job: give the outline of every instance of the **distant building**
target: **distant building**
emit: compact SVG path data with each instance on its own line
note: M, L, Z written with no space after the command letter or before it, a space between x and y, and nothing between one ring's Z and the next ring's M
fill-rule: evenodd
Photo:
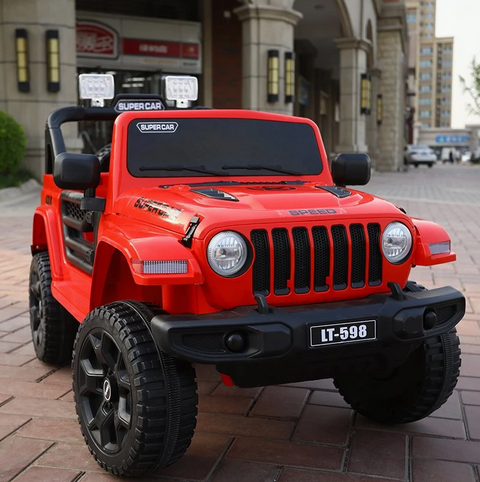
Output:
M411 53L409 68L409 89L415 92L415 99L413 103L415 110L414 120L420 123L422 128L447 127L451 126L453 63L453 38L441 38L435 37L436 0L407 0L406 4L407 12L407 22Z

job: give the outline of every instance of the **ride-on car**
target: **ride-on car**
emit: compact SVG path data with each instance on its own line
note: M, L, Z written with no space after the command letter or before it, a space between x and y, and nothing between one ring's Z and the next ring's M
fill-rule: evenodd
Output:
M404 156L404 163L407 165L413 165L417 168L418 166L423 164L428 166L430 169L436 163L437 157L433 149L427 146L419 145L409 145L405 147Z
M449 398L459 376L460 352L455 326L465 313L465 297L451 286L428 290L409 279L412 268L455 261L448 234L437 224L408 216L402 208L349 186L366 184L370 177L370 160L365 154L341 154L329 165L318 127L309 119L244 110L184 109L196 96L195 78L167 78L167 100L152 95L117 96L108 107L100 107L113 81L99 75L82 79L82 96L93 99L94 107L73 106L59 109L49 116L46 128L46 156L41 203L34 214L30 286L31 333L38 358L47 363L72 362L74 396L81 432L94 458L106 470L116 475L142 476L173 463L185 453L195 430L197 405L194 363L214 364L227 385L252 387L332 377L342 396L356 410L370 419L386 423L406 423L421 419L438 409ZM115 120L111 144L96 155L67 152L60 128L64 122Z

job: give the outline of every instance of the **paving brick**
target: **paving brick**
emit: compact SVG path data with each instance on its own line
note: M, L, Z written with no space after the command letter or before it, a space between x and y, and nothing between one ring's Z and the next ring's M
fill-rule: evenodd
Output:
M208 478L231 443L232 439L224 436L211 434L196 434L192 441L191 445L180 461L162 470L161 475L163 476L179 478L186 478L192 480L204 480Z
M22 414L26 413L32 416L43 417L59 418L76 419L75 409L73 403L59 400L42 400L40 404L37 398L16 398L0 407L0 413L15 414Z
M469 465L452 462L448 462L435 460L415 459L413 462L413 478L412 482L450 482L454 481L463 482L475 482L475 478L473 468Z
M457 383L456 388L459 390L465 390L480 391L480 379L478 378L460 376Z
M215 414L204 412L198 414L197 423L197 432L204 432L226 434L236 436L267 438L282 440L288 440L293 432L294 423L290 421L276 420L272 420L234 415L222 414Z
M463 462L476 464L480 463L480 442L445 439L418 436L413 438L413 457L418 458L428 458L440 460Z
M64 387L56 385L44 385L40 383L32 382L27 382L12 380L8 380L8 383L3 383L1 386L0 391L9 395L14 395L17 397L24 397L37 398L54 399L58 398L67 392Z
M12 379L22 381L35 381L41 378L51 371L52 367L45 366L44 368L32 368L25 366L18 367L16 366L11 366L7 368L3 367L0 371L0 379Z
M35 440L23 439L15 436L11 436L0 442L0 482L6 482L10 481L36 459L53 444L50 442Z
M30 417L27 415L14 415L0 414L0 441L6 437L19 429L29 421Z
M406 457L406 435L395 433L382 432L363 430L357 430L352 439L351 451L348 470L350 472L402 479L405 477Z
M198 381L197 384L197 391L198 395L211 395L214 390L219 386L218 382L204 381Z
M446 402L437 410L432 414L433 417L454 419L461 420L462 418L462 414L459 393L455 390Z
M470 321L462 320L457 326L457 331L460 335L475 336L480 336L480 328L478 322L474 321Z
M86 445L84 444L74 444L58 443L50 448L48 451L36 460L36 465L46 467L50 467L62 469L68 469L86 471L104 472L91 455ZM52 443L38 440L25 438L24 440L32 442L42 442L47 444Z
M466 391L461 391L461 396L463 404L468 405L476 405L480 406L480 392Z
M467 425L469 433L469 438L472 440L480 440L480 406L464 406Z
M464 354L462 357L462 363L461 370L462 376L473 377L480 377L480 356L468 354Z
M196 376L197 380L206 381L217 381L217 382L221 381L221 375L216 369L214 365L195 364Z
M285 468L280 477L278 482L390 482L393 480L379 477L371 477L359 475L340 473L330 473L318 471L294 469L290 468Z
M306 406L306 408L297 427L293 437L293 441L315 443L338 445L346 445L351 423L352 411L339 408L312 405Z
M26 327L30 328L29 326L30 322L29 318L27 318L23 316L19 317L17 317L0 323L0 331L4 331L9 332L17 330Z
M72 383L72 372L70 367L66 366L57 370L50 374L46 377L42 379L41 384L60 384L65 386L69 386L71 389Z
M260 416L275 417L289 419L297 419L300 415L309 395L309 390L299 388L268 386L261 394L251 412L250 416Z
M1 337L1 340L5 342L21 343L25 343L29 342L32 338L30 326L26 326Z
M392 425L380 424L369 420L359 415L357 425L360 428L365 428L377 430L417 434L424 434L465 439L466 437L464 426L462 420L440 419L442 418L428 417L416 422L405 424L398 424Z
M314 380L302 382L287 384L286 386L302 388L306 388L312 390L328 390L337 391L337 390L333 383L333 379L322 379L320 380Z
M12 305L11 305L0 310L0 322L3 322L15 317L28 313L28 309L22 306Z
M213 477L212 482L277 482L280 468L271 465L267 465L249 462L245 462L240 460L227 459L222 464L217 474Z
M237 438L227 455L231 458L256 461L281 465L332 470L340 470L344 454L344 449L334 447L318 446L265 440Z
M316 390L313 393L309 401L310 404L316 404L320 405L333 406L343 408L350 408L350 406L343 398L338 392Z
M0 353L0 366L21 366L27 363L32 360L32 355L21 355L13 353L8 354L4 353Z
M462 354L471 354L480 355L480 344L476 345L472 344L464 344L461 338L461 348Z
M248 398L232 397L224 397L204 396L199 398L198 408L200 412L216 412L221 413L245 415L252 404L253 400Z
M23 437L55 441L69 443L74 443L85 444L84 440L81 434L80 427L77 420L58 419L46 418L35 418L25 425L18 431L18 435Z
M18 343L13 343L5 342L0 339L0 353L8 353L20 347L22 345Z
M75 470L46 468L44 467L32 466L16 478L14 482L37 482L41 481L56 482L73 482L77 480L82 473L82 472ZM82 481L86 479L82 479Z

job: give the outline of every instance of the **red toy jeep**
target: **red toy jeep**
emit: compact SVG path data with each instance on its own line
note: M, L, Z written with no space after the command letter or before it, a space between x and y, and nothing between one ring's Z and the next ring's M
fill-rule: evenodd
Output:
M228 386L251 387L332 377L341 394L354 409L373 420L389 423L404 423L422 419L440 407L449 397L459 376L460 352L455 326L464 316L465 300L461 293L450 287L429 290L408 280L411 268L455 261L448 234L435 223L411 218L394 204L345 186L366 184L370 177L370 161L365 154L339 155L330 169L317 125L307 119L242 110L168 109L160 96L117 97L110 107L66 107L53 112L47 121L45 174L41 202L34 215L30 285L31 329L37 357L46 363L66 363L71 357L75 402L82 433L97 463L113 474L141 476L178 461L189 445L195 429L197 400L194 363L214 364ZM98 155L67 153L60 128L63 122L115 120L111 144ZM185 105L185 86L176 78L177 97Z

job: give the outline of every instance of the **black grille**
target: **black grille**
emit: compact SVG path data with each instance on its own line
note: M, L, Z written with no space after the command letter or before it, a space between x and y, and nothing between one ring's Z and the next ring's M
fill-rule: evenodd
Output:
M382 255L380 249L380 226L377 224L368 224L369 250L369 286L377 286L381 284L382 276Z
M273 247L274 253L274 293L277 295L283 295L288 294L290 290L287 286L287 282L290 278L290 246L287 229L273 229L272 232Z
M292 283L296 293L307 293L313 289L317 292L328 291L332 282L334 290L343 290L347 288L349 281L352 288L364 287L367 279L370 286L379 286L382 281L382 258L380 250L380 225L370 223L366 228L361 224L353 224L348 227L341 225L333 225L330 230L323 226L316 226L310 230L305 227L295 227L290 231L284 228L276 228L271 231L271 240L273 248L273 271L271 275L270 256L270 240L266 230L255 230L251 232L251 239L255 253L255 260L253 266L253 292L268 295L272 289L276 297L288 294ZM369 243L369 262L367 267L367 234ZM333 253L333 265L331 258Z
M66 215L70 217L79 221L83 220L85 215L85 211L81 210L79 205L75 203L64 201L63 202L65 203L66 211Z
M331 230L334 248L334 265L335 267L333 275L334 290L341 290L346 289L348 281L348 242L345 227L340 225L335 225Z
M351 287L355 288L360 288L364 286L366 273L366 250L364 230L363 226L360 224L350 225L350 233L352 249Z
M310 245L308 233L306 228L301 227L292 229L292 235L294 244L295 258L295 277L294 281L296 293L307 293L310 289Z
M270 253L268 236L266 230L256 230L251 232L251 238L255 253L255 260L253 266L253 291L256 293L267 295L270 289Z
M327 231L325 227L312 227L312 234L314 245L314 287L315 291L325 291L329 288L326 279L328 277L330 269L330 245Z
M223 334L209 333L211 334L192 334L184 335L182 339L185 346L197 351L206 352L214 352L218 353L222 352L226 352L223 342Z
M437 318L437 324L439 325L444 323L450 320L456 313L456 305L451 305L449 306L440 307L438 308L436 307L434 311L436 312Z

